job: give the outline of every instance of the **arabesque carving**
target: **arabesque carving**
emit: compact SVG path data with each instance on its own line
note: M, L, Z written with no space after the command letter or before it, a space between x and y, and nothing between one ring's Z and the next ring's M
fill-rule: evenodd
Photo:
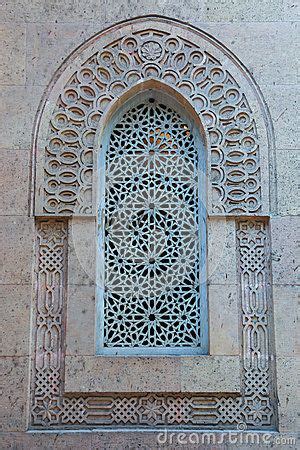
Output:
M48 133L46 141L45 155L37 182L37 215L88 215L95 214L93 203L96 188L93 184L93 176L96 165L96 156L101 144L95 140L100 121L115 100L120 97L129 89L145 80L157 80L178 92L190 103L199 116L205 130L208 141L207 146L209 190L211 194L211 202L208 209L213 214L260 214L262 206L260 150L256 123L245 92L222 62L193 42L180 36L180 30L171 32L162 31L159 23L155 22L147 29L135 27L131 35L114 36L111 42L102 46L100 40L93 45L94 52L88 59L77 66L65 86L61 88L54 109L48 122Z
M42 108L35 138L35 149L37 153L36 203L35 216L55 216L37 220L37 294L35 332L35 350L32 383L31 428L43 428L111 426L154 426L215 428L222 429L234 428L242 422L248 429L274 429L276 412L272 374L273 370L270 353L271 329L269 242L267 220L251 217L268 215L268 139L259 98L240 63L215 40L201 32L174 21L152 18L121 25L95 37L60 74ZM238 396L152 393L144 394L80 395L66 396L63 391L64 379L65 324L68 230L67 220L62 217L81 215L96 215L98 205L95 201L97 156L101 146L101 132L115 106L147 85L171 91L178 101L190 107L203 125L203 137L206 141L208 188L208 214L235 215L237 227L236 239L240 285L242 338L242 367L243 393ZM240 221L237 216L251 216Z

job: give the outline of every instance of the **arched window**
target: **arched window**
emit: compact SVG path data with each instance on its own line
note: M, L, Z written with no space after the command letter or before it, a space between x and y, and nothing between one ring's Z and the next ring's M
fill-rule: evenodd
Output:
M127 102L115 115L105 131L100 154L99 252L98 267L101 280L98 293L97 353L124 354L190 354L207 352L206 263L205 152L199 130L194 121L175 100L168 95L150 89Z

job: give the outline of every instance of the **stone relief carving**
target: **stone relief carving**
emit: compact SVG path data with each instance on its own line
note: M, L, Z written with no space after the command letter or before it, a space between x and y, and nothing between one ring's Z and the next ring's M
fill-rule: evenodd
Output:
M64 352L65 294L67 235L67 222L57 219L38 221L37 288L35 351L35 360L33 369L31 421L32 427L48 428L66 425L71 426L121 425L132 426L141 425L188 426L229 428L242 422L249 428L261 429L274 427L275 415L274 394L271 376L270 335L269 258L267 222L259 219L242 220L237 222L237 239L242 315L242 345L243 349L242 364L244 391L241 397L224 397L178 394L166 395L151 393L144 395L79 396L65 397L63 390Z
M260 118L238 74L219 53L202 48L200 43L175 22L167 26L164 21L153 19L148 24L136 22L129 28L94 39L92 46L65 71L52 96L46 113L42 116L43 132L38 149L43 157L38 170L36 184L36 215L57 217L48 220L40 219L37 223L37 293L35 335L35 350L32 380L31 426L36 428L138 425L159 426L232 428L242 421L250 429L274 428L276 413L270 351L270 296L269 241L266 221L252 218L237 221L237 247L242 318L242 356L243 394L237 397L178 394L167 395L152 393L145 395L131 394L65 396L63 391L64 375L65 296L67 265L67 221L58 216L95 215L93 199L95 195L94 174L100 142L96 142L97 133L112 105L130 90L147 80L158 81L188 101L201 120L207 140L209 191L209 214L261 215L267 210L263 183L266 140L261 138Z
M262 205L261 190L261 168L257 129L253 114L245 93L232 74L211 54L201 49L196 43L180 36L180 30L173 29L173 34L161 30L159 24L155 23L148 29L140 29L122 37L113 38L111 43L101 46L101 41L92 48L97 48L91 56L75 68L73 74L61 90L50 119L42 173L38 181L37 203L39 215L53 215L94 214L93 207L93 174L99 143L94 140L101 118L115 99L120 98L125 91L145 80L157 80L173 88L189 101L199 116L206 131L208 159L210 163L208 170L212 205L208 206L211 213L240 215L247 214L260 214Z

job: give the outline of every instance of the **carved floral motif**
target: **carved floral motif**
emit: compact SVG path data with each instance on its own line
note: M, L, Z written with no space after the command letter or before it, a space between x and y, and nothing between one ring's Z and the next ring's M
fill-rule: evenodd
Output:
M148 42L143 43L141 47L141 53L142 57L146 60L153 61L159 59L162 54L163 51L161 45L157 42L152 41L148 41Z

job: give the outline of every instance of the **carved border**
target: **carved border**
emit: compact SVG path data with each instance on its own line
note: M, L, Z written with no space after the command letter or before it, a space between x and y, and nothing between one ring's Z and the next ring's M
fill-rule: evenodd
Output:
M208 153L209 205L210 214L253 215L267 214L268 207L268 140L266 127L263 123L264 111L258 112L263 107L250 76L231 54L216 40L200 31L171 20L149 17L122 24L98 35L76 52L77 58L67 64L57 81L51 87L51 94L45 101L35 134L35 148L38 152L38 165L36 185L36 215L49 216L95 215L95 181L97 153L99 148L98 136L112 107L132 91L142 89L142 83L155 81L172 90L174 95L189 103L200 119L206 136Z
M235 427L242 422L247 428L262 429L275 427L276 409L272 364L270 349L272 313L270 290L270 258L269 239L267 223L260 219L253 219L237 221L237 247L242 313L242 347L243 395L238 397L210 396L178 394L164 395L153 393L146 395L138 395L80 396L68 397L64 395L63 387L64 379L64 336L67 260L67 222L59 219L37 221L37 288L35 328L35 349L32 379L32 402L30 416L30 427L48 429L59 427L121 426L196 427L225 429Z

